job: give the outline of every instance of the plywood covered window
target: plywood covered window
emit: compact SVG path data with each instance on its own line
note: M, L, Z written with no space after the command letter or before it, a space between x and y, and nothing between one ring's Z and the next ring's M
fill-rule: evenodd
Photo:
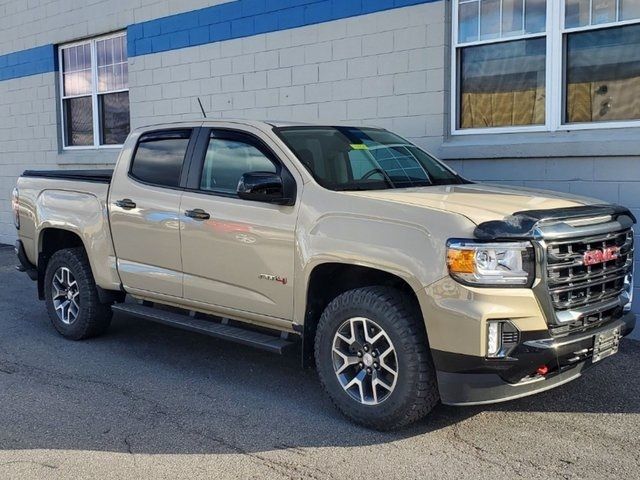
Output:
M640 0L455 0L453 4L452 93L452 133L457 134L490 132L547 131L640 125Z

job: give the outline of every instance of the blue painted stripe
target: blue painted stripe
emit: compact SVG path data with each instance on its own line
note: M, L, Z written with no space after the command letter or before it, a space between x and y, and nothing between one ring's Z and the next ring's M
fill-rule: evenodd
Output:
M236 0L230 2L140 23L129 26L127 30L128 53L131 57L240 38L326 22L408 6L434 2L442 0Z
M52 72L56 70L56 63L55 46L51 44L43 46L2 55L0 55L0 81L5 80L23 77L36 74Z
M311 25L408 6L435 2L443 0L235 0L235 1L131 25L127 27L128 53L130 57L172 50ZM0 56L0 81L58 70L55 45L50 44Z

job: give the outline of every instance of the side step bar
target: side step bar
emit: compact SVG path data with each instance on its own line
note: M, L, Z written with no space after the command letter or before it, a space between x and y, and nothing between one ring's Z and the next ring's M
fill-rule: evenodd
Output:
M112 311L121 313L185 330L206 335L217 338L227 340L274 353L283 354L291 347L295 345L295 342L279 337L226 324L217 323L212 321L195 318L189 316L158 309L148 306L137 304L123 303L112 305Z

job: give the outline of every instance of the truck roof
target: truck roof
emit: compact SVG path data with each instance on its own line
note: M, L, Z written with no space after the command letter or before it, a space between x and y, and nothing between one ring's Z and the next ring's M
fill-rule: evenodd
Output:
M151 124L139 127L138 130L147 130L150 128L156 128L162 126L169 126L173 127L180 126L187 126L191 127L195 124L202 124L206 126L214 126L232 123L262 128L267 127L286 127L299 126L332 127L354 127L357 125L343 124L338 122L334 123L318 122L301 122L278 120L258 120L236 119L201 119L203 120L180 121L167 123ZM358 125L359 128L364 125ZM375 127L367 127L370 128L377 128Z

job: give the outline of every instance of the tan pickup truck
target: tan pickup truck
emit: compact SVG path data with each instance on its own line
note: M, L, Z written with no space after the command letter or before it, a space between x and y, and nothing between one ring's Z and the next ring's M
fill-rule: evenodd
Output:
M425 416L436 404L471 405L505 401L549 389L579 377L586 368L617 352L620 339L634 329L635 317L631 314L634 217L627 209L589 199L538 191L476 184L466 180L410 142L384 129L235 121L206 121L152 126L136 130L127 138L114 171L25 171L12 197L19 236L16 249L21 269L36 281L54 327L67 338L78 340L106 332L113 312L142 318L276 352L298 351L305 365L314 364L324 388L339 409L354 421L378 429L398 428Z

